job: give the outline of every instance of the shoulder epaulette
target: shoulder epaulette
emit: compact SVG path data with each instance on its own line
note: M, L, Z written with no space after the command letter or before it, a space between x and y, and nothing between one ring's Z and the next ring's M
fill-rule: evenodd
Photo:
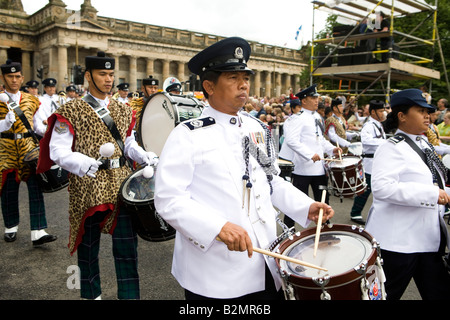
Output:
M191 120L189 120L183 123L183 125L187 127L190 131L198 129L203 128L205 128L213 125L216 123L214 118L210 117L206 117L204 118L199 118Z
M398 135L396 135L392 137L387 140L391 142L393 142L391 143L397 144L405 140L405 137Z

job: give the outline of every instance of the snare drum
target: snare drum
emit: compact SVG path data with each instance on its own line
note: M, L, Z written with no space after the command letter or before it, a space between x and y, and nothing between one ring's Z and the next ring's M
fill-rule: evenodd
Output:
M367 189L367 185L363 168L362 160L360 157L352 156L343 156L341 161L326 161L326 167L335 196L349 198L362 194Z
M121 201L121 205L125 206L132 218L134 228L139 236L146 241L159 242L174 239L176 231L170 225L166 223L156 211L154 204L155 178L145 178L143 175L143 168L136 171L126 178L122 184L120 189L119 196Z
M69 184L69 172L63 169L59 166L54 164L47 172L41 173L37 175L39 184L43 193L50 193L58 191L68 186ZM39 146L27 154L24 158L24 163L30 167L33 173L35 174L37 166L39 157L40 150Z
M305 267L283 260L275 259L283 280L286 297L293 300L385 300L385 292L384 288L385 276L381 264L381 258L379 254L379 247L374 238L362 228L346 225L335 225L330 228L325 226L321 233L316 257L314 257L314 248L316 228L306 229L301 234L290 238L281 243L278 250L280 254L326 268L328 272Z
M180 123L184 121L200 117L204 107L203 103L193 97L177 95L172 95L165 92L161 92L153 95L148 102L143 108L142 113L142 118L138 129L140 144L145 150L154 152L158 155L160 155L166 141L172 130Z
M294 169L294 164L290 161L282 159L278 159L278 164L281 171L280 173L280 177L281 177L288 181L291 181L291 176Z

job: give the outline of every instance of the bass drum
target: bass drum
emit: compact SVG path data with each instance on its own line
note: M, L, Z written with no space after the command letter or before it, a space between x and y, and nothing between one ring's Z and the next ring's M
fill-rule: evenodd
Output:
M160 156L167 138L173 129L180 123L184 121L200 117L205 105L194 97L179 95L173 95L165 92L161 92L153 95L148 102L143 108L142 113L142 118L138 129L140 145L148 152L153 152Z
M56 192L65 188L69 185L69 172L63 169L59 166L53 163L53 166L47 171L43 173L37 174L39 184L41 188L43 193L51 193ZM33 173L35 174L38 162L40 152L40 148L37 147L24 156L24 163L29 166Z
M131 215L133 224L137 234L144 240L154 242L166 241L174 238L176 231L170 225L165 222L157 212L154 205L154 201L155 181L154 176L150 178L143 177L144 167L134 172L122 183L119 194L121 205L125 206L127 212Z

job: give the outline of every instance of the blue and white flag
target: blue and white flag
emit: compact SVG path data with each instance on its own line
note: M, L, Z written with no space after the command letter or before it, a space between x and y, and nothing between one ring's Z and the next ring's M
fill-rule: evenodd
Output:
M297 41L299 36L302 29L302 24L298 29L296 33L295 41L296 40Z

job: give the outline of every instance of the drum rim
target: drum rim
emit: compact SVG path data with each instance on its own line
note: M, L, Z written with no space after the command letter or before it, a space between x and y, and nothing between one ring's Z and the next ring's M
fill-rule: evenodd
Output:
M368 265L374 265L377 257L377 250L374 246L375 238L363 228L352 225L335 224L330 228L322 232L343 231L353 233L356 231L370 242L372 246L372 250L367 259ZM363 276L356 271L355 266L345 272L330 276L326 276L329 282L325 287L326 288L338 287L352 282L361 278ZM299 287L306 288L321 288L315 284L312 277L301 276L290 272L287 274L281 266L279 257L275 259L278 269L280 270L280 274L284 274L288 278L288 282ZM283 255L287 248L299 240L314 234L316 233L316 227L302 230L299 236L294 235L292 239L285 239L279 246L279 252ZM323 279L325 276L314 278L317 279ZM314 286L310 286L311 283ZM342 280L344 281L337 281Z
M119 197L122 202L132 205L133 204L145 204L154 201L154 197L153 199L139 200L134 201L134 202L124 197L124 196L123 192L125 187L130 179L139 173L144 170L144 168L140 168L134 171L125 178L121 184L119 191ZM155 178L155 176L152 176L154 177L148 179L150 180ZM156 173L156 168L154 168L155 170L155 175Z
M36 150L38 150L38 156L39 158L40 146L38 146L34 148L30 151L24 156L24 160L22 161L27 162L37 161L35 160L37 159L32 159L26 160L28 155L32 153Z

